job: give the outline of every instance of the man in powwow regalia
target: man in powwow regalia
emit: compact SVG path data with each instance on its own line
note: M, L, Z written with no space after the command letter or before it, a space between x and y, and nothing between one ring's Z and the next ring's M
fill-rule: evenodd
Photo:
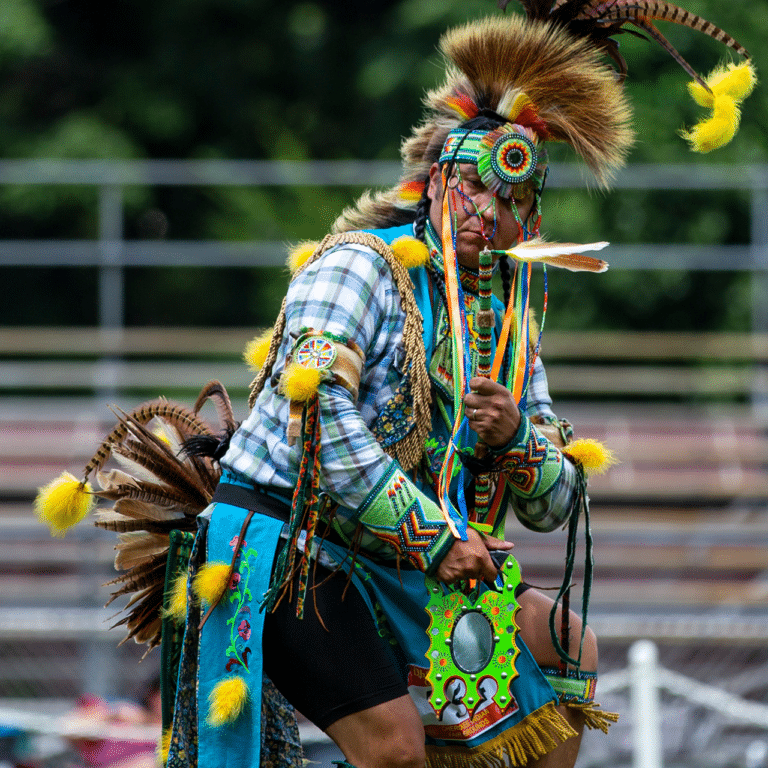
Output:
M626 67L613 37L631 23L665 44L652 20L665 18L706 32L746 56L737 42L707 22L666 3L527 0L526 14L491 17L447 32L440 43L447 65L444 83L426 95L426 116L402 145L403 173L397 188L362 196L321 243L305 244L290 256L293 276L276 326L250 350L259 372L252 386L250 414L214 456L222 476L202 514L187 570L175 585L164 621L182 620L180 660L174 660L163 758L170 768L242 768L301 764L291 705L330 735L354 768L574 765L584 725L605 730L616 717L596 705L597 642L583 619L567 607L578 521L587 517L586 476L610 463L610 453L590 441L573 441L569 424L554 416L529 297L534 263L600 273L607 265L588 253L605 245L546 244L539 237L542 192L548 172L546 142L567 142L604 186L621 165L632 141L631 112L621 86ZM504 537L511 512L528 529L543 532L569 526L564 582L555 601L527 585ZM687 134L695 149L706 151L728 140L735 129L733 115L756 79L750 64L729 65L705 83L671 50L696 79L694 88L713 116ZM117 453L124 432L146 440L132 421L108 446ZM125 492L112 475L111 500ZM500 282L503 301L493 294L494 277Z

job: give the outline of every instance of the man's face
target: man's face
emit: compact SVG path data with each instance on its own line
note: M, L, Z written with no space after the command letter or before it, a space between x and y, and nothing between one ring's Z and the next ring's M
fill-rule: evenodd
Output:
M534 193L530 192L525 198L512 201L495 196L489 191L480 178L477 167L469 163L460 163L448 179L449 209L456 222L456 256L460 265L476 270L479 266L479 254L486 246L495 250L507 250L519 241L519 229L512 206L515 205L521 221L526 223L534 204ZM443 185L440 166L435 162L431 167L428 194L431 201L429 211L430 220L438 235L442 234ZM494 254L494 261L499 257Z

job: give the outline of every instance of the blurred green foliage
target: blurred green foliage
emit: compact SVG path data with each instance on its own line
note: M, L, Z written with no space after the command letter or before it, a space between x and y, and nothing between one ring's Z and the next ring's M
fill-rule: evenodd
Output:
M395 159L401 139L420 118L422 92L442 78L435 44L446 26L498 12L492 0L381 0L355 4L346 0L269 3L259 0L119 0L101 4L74 0L5 0L0 6L0 158L62 158ZM748 329L750 321L751 276L739 272L697 273L623 271L617 267L602 277L550 273L550 325L567 327L684 328ZM360 190L303 188L131 188L127 192L125 231L128 238L237 240L318 238ZM746 196L693 193L549 191L545 200L544 232L550 237L581 241L605 239L618 243L748 243L750 222ZM128 269L126 314L129 324L268 324L287 283L283 270L206 270L201 269ZM620 42L629 66L628 90L635 106L639 136L629 162L688 163L695 174L697 161L676 133L701 115L686 91L687 76L658 46L625 34ZM95 274L87 269L5 269L6 301L0 313L1 324L96 323ZM97 233L95 189L84 187L7 186L0 188L0 238L94 238ZM731 4L718 0L684 0L684 5L734 34L753 53L759 72L768 72L768 55L760 41L768 38L768 0ZM745 106L741 131L734 142L703 161L740 165L766 161L767 92L760 86ZM705 74L727 54L725 48L694 31L661 22L664 33L696 70ZM555 151L554 175L558 159L573 160L565 151Z

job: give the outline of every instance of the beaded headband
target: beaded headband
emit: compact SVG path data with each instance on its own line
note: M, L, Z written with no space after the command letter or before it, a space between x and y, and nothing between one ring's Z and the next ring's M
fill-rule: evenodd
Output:
M477 165L479 174L483 182L490 191L505 199L511 196L520 196L524 184L528 188L539 189L544 179L547 163L546 151L533 131L523 126L508 123L492 131L456 129L450 131L443 146L439 162L457 162Z

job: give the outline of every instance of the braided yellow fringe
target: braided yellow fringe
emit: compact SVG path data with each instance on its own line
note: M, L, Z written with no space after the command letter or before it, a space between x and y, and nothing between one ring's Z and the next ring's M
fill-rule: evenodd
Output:
M524 720L485 743L474 748L427 746L426 768L505 768L509 766L516 768L527 765L529 761L543 756L577 733L557 711L553 702L549 702L528 716Z
M602 710L596 702L592 701L587 703L571 702L566 702L565 706L580 711L584 717L586 727L592 730L600 730L608 735L608 727L619 720L619 714Z
M367 246L383 257L390 267L401 299L401 304L406 316L403 334L403 342L405 350L405 368L410 365L412 392L414 403L415 427L400 441L384 449L387 453L398 461L403 469L407 471L418 464L423 454L425 440L430 427L430 387L426 364L426 357L422 334L422 317L415 300L413 284L407 270L400 262L386 243L376 236L363 232L348 232L325 237L316 250L294 273L294 278L328 250L338 245L355 244ZM251 384L249 404L252 408L267 379L271 374L285 327L285 302L284 298L264 365Z

